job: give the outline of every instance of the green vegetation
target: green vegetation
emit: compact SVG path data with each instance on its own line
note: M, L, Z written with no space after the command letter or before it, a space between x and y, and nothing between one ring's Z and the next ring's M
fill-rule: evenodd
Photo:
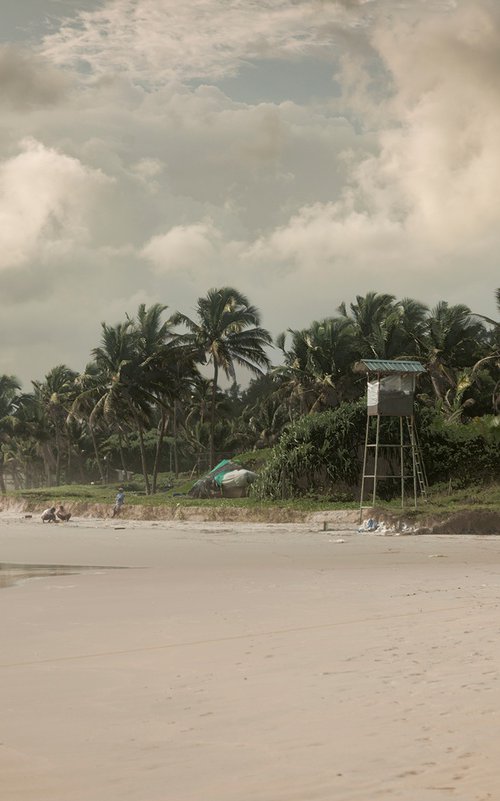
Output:
M351 500L334 500L330 497L310 496L284 500L260 499L256 496L239 499L220 499L212 500L192 499L185 495L173 495L182 487L181 483L175 489L166 493L146 496L144 490L133 489L126 491L126 506L143 506L155 508L182 507L180 508L203 507L208 510L216 508L221 511L235 509L241 509L256 513L264 511L283 510L306 513L348 509L358 509L359 502ZM454 512L466 511L489 510L497 511L500 507L500 482L484 485L473 485L460 489L451 482L433 487L431 495L427 501L421 502L416 512L411 509L405 510L405 516L417 519L430 515L444 516ZM116 487L70 485L64 486L17 491L11 495L29 502L31 508L39 509L47 505L62 501L70 508L76 504L82 503L91 507L99 504L112 508ZM379 505L396 515L401 511L399 498Z
M340 501L354 500L356 486L360 478L366 420L365 401L345 403L327 412L305 416L287 428L260 474L255 490L257 497L280 499L314 495ZM420 406L416 411L421 449L431 484L447 482L456 487L464 487L473 482L483 481L488 483L500 474L499 428L494 417L479 418L466 424L445 423L435 407ZM379 494L385 501L400 493L399 482L380 481ZM389 417L381 420L381 439L387 441L391 439L391 429L397 428L397 422ZM391 452L381 454L388 460L392 459ZM411 473L411 465L407 465L407 472ZM390 472L397 474L398 466ZM397 440L397 429L392 435Z
M466 423L445 423L436 409L424 407L418 410L417 419L419 436L423 458L431 485L447 482L458 488L474 485L481 481L488 483L500 476L500 429L498 425L499 417L488 416L473 419Z
M443 515L447 513L463 511L476 511L482 509L488 509L499 512L500 506L500 482L483 485L472 485L461 489L457 488L451 483L444 485L435 485L432 489L432 493L427 501L420 503L419 508L416 512L409 510L408 515L418 517L428 515ZM400 512L400 502L395 500L383 504L395 512Z
M302 417L286 429L268 462L261 472L255 488L256 496L263 498L281 499L311 495L330 495L329 501L354 501L354 495L351 488L356 485L359 477L360 446L363 440L366 420L366 407L362 401L355 403L345 403L327 412Z
M222 286L197 299L194 319L178 311L168 318L166 304L140 305L136 313L113 325L102 322L100 341L90 351L91 359L82 374L65 365L57 365L41 380L33 380L31 392L22 392L15 376L0 375L0 492L11 490L34 497L111 503L117 484L125 484L128 503L191 503L184 496L196 478L222 458L232 458L260 474L252 497L236 504L288 503L331 505L355 503L365 422L365 378L352 368L360 358L417 358L427 367L417 389L417 420L424 460L431 483L457 489L490 481L500 474L500 324L473 313L468 307L440 302L431 310L416 300L371 292L349 304L341 303L329 318L312 322L308 329L291 329L277 337L272 365L270 333L262 327L258 310L236 289ZM244 391L235 381L235 367L247 368L254 376ZM381 481L380 496L390 502L395 488ZM223 391L218 383L221 372L234 383Z
M301 498L284 501L262 500L254 496L236 499L217 498L212 500L191 498L185 494L177 494L191 486L192 482L183 480L170 491L147 496L143 489L126 490L126 506L169 507L173 506L194 507L244 508L248 509L275 508L289 509L301 511L312 511L326 509L338 509L351 508L354 504L342 502L333 503L327 499ZM69 506L81 502L89 505L100 504L112 506L115 496L117 487L105 486L69 485L65 486L20 490L10 493L14 497L29 501L39 506L62 501Z

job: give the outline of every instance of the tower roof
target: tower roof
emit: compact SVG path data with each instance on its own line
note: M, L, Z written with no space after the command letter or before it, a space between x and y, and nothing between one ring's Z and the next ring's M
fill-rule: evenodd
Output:
M385 374L406 374L415 373L417 374L426 372L426 369L419 361L373 359L373 360L363 359L357 365L359 372Z

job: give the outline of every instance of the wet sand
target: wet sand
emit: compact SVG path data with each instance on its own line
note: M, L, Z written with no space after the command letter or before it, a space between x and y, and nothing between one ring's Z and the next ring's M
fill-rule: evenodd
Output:
M0 699L3 718L0 751L1 797L9 801L368 801L377 799L481 801L498 798L500 781L496 738L500 715L500 537L385 537L357 534L354 530L322 532L320 526L90 521L53 526L2 518L0 522L0 562L21 565L72 566L70 574L28 578L0 590Z

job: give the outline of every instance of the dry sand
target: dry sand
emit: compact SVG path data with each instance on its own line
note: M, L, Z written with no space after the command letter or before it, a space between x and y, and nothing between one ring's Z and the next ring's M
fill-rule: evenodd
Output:
M500 539L495 537L385 537L359 534L354 530L322 532L319 525L288 525L87 521L51 526L5 518L0 519L0 559L3 563L90 566L88 571L28 579L0 590L0 699L2 714L0 754L1 801L374 801L385 798L397 801L480 801L500 798L497 733L500 721Z

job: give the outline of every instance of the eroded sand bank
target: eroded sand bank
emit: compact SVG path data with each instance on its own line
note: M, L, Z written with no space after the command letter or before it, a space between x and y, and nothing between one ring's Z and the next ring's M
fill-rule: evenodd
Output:
M0 561L19 564L84 565L93 568L76 574L32 578L0 591L0 700L2 711L0 758L2 797L11 801L251 801L367 801L382 798L412 801L496 799L500 782L496 738L500 713L499 661L500 538L377 537L348 530L323 532L318 525L250 525L92 521L56 526L2 519L0 523Z

